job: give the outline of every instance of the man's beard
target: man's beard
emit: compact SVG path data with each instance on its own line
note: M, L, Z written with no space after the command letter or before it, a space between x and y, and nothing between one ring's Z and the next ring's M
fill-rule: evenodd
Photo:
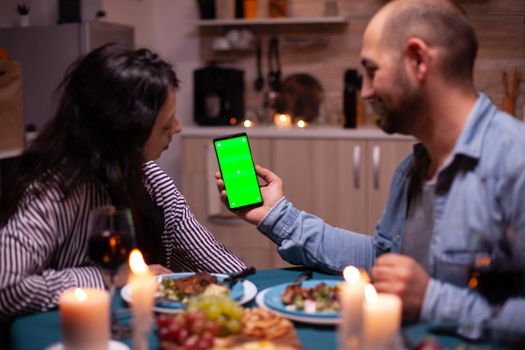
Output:
M397 133L404 134L412 134L422 110L423 104L424 103L420 92L409 85L409 82L403 72L398 72L396 82L398 91L391 97L389 105L385 104L384 100L377 96L372 102L372 106L374 110L380 117L378 124L383 131L389 134Z

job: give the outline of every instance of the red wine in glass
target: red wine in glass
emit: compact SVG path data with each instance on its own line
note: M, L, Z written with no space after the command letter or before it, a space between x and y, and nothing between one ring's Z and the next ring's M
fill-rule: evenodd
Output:
M487 234L476 233L471 235L471 246L475 249L474 254L474 258L469 268L468 287L475 290L494 306L501 306L508 298L523 295L525 271L522 257L523 253L519 247L519 242L514 231L509 228L504 236L491 240Z
M91 260L103 269L108 271L111 273L116 273L121 266L127 263L131 251L134 247L133 238L129 234L118 231L105 231L100 234L91 236L89 242L89 251L88 253Z
M524 270L522 268L515 266L473 266L470 270L470 275L468 283L469 287L476 290L479 293L491 304L495 305L499 305L504 303L506 299L515 296L520 295L523 287Z
M129 208L119 207L115 207L110 205L93 209L91 213L90 222L90 235L88 245L88 255L91 261L109 274L109 287L112 300L115 290L115 277L121 267L127 264L130 252L135 247L135 234L133 221L131 212ZM111 316L112 320L112 337L116 339L120 339L129 335L130 331L129 327L119 324L116 319L115 310L112 308Z

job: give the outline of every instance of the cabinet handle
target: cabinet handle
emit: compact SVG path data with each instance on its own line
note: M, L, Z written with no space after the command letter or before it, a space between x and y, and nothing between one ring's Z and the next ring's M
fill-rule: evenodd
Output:
M354 177L353 175L354 181L354 187L355 189L359 189L360 185L360 173L361 153L361 146L359 145L355 145L353 149L353 165Z
M379 145L374 145L372 149L372 160L373 182L373 186L375 190L379 189L380 181L380 167L381 149Z

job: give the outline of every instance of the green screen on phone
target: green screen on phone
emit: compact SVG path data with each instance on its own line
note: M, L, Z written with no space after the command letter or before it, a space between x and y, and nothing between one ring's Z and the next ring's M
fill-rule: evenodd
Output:
M246 134L244 133L214 139L214 146L226 191L230 209L236 209L248 206L256 206L262 204L262 198L251 154L248 138Z

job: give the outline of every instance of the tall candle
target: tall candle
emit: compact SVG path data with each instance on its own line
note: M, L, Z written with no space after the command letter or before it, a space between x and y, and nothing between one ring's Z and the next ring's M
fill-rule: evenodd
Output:
M110 297L107 291L99 289L83 289L77 288L64 291L59 298L59 305L62 335L62 341L65 349L84 350L107 349L110 336Z
M339 298L341 306L341 322L339 326L339 349L351 350L360 348L360 340L362 329L362 313L364 298L364 288L368 280L366 272L362 272L354 266L347 266L342 273L346 282L342 286L339 293Z
M363 341L365 345L364 349L379 349L386 348L394 341L394 337L399 330L401 322L401 311L402 305L401 300L397 295L382 293L378 294L372 284L365 285L365 302L363 306Z
M139 250L135 249L131 252L129 259L131 274L128 282L129 284L133 316L133 350L144 350L148 349L148 338L151 328L153 320L153 307L157 286L156 278L149 270L143 259L142 255Z

